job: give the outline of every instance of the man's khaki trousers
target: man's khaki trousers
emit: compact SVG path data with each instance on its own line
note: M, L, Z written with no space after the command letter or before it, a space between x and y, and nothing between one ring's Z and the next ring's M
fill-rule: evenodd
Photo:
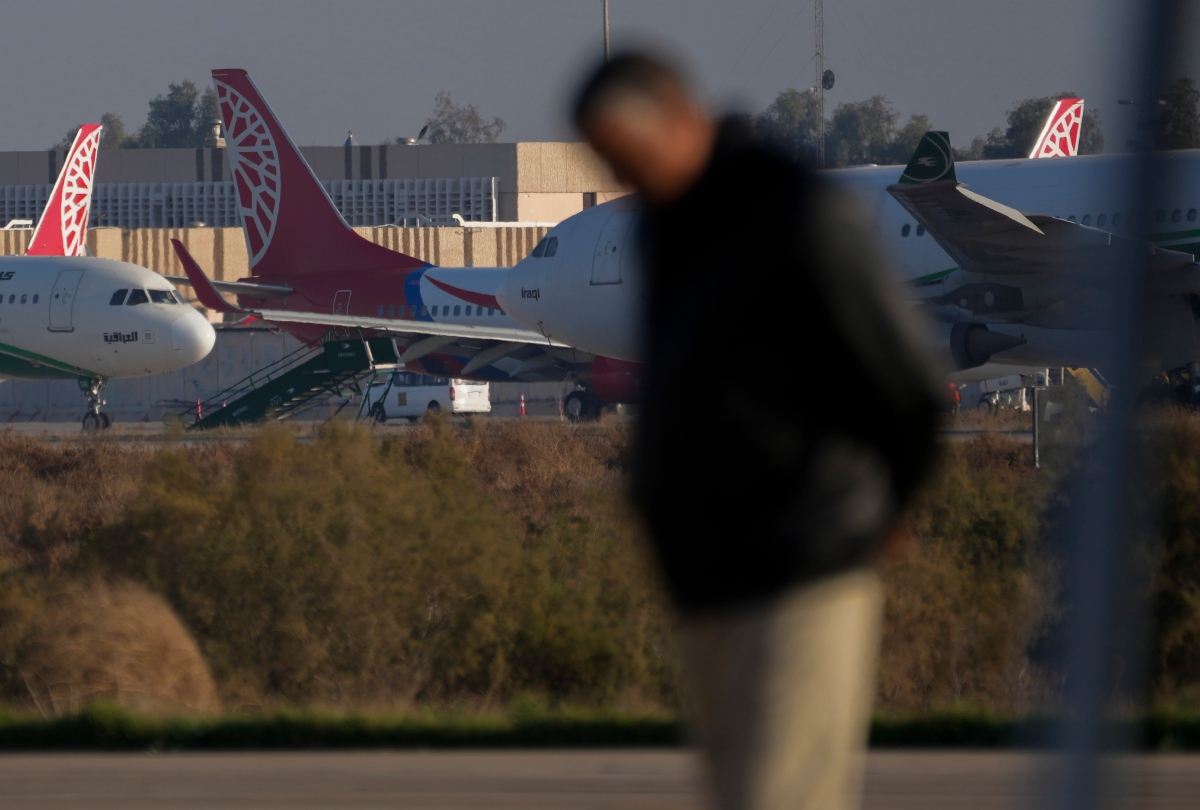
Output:
M695 738L702 747L710 787L719 810L846 810L859 805L865 746L873 695L882 610L882 589L874 570L860 569L802 585L768 601L737 609L690 616L680 622L680 641Z

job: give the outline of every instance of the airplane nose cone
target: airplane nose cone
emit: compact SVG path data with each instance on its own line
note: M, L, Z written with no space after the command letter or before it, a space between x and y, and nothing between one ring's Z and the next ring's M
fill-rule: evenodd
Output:
M197 312L192 311L177 319L172 325L172 344L176 355L182 366L191 365L207 356L215 344L215 331L210 323Z

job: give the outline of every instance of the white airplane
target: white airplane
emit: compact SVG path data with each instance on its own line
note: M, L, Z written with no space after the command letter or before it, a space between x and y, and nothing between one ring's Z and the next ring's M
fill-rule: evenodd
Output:
M77 379L89 402L83 421L85 431L110 426L109 416L100 412L102 391L109 379L143 376L178 370L206 357L215 342L215 331L203 316L185 303L170 283L150 270L128 263L87 256L85 243L94 171L99 150L100 125L88 124L79 129L24 257L0 257L0 379Z
M529 256L512 268L438 268L367 242L348 228L246 73L241 70L214 71L251 259L251 278L213 284L177 244L191 283L205 304L222 311L256 314L311 342L336 326L395 336L405 364L429 374L500 379L575 379L588 388L566 400L568 416L587 417L602 404L636 399L643 277L632 237L638 202L630 197L585 210L553 228ZM1200 310L1200 275L1191 252L1200 250L1198 151L1169 156L1176 182L1151 212L1121 211L1125 174L1135 165L1125 156L1055 158L1077 153L1083 106L1078 98L1057 104L1029 159L964 163L956 168L945 133L928 132L902 177L896 167L865 167L826 173L830 180L859 195L870 209L912 295L926 306L937 325L936 343L961 379L1001 376L1013 367L1093 366L1103 319L1096 306L1119 244L1156 245L1152 281L1157 369L1188 370L1198 380L1196 320ZM238 307L226 303L219 292L237 294Z
M1193 256L1200 253L1200 150L1165 154L1171 181L1148 211L1126 211L1122 196L1136 163L1130 156L1104 155L1045 160L1044 155L1071 155L1077 147L1079 103L1054 112L1075 119L1060 127L1048 125L1031 159L966 162L956 166L946 133L928 132L907 168L865 167L826 172L826 178L860 196L879 225L881 238L915 297L926 305L937 326L937 343L962 380L1001 376L1013 367L1094 366L1105 318L1098 305L1108 273L1121 271L1116 248L1123 245L1154 254L1149 284L1154 370L1189 371L1189 379L1200 380L1197 320L1200 315L1200 271ZM551 339L601 355L635 362L640 359L636 325L641 300L642 270L630 241L638 203L626 198L578 213L551 230L541 246L513 268L498 298L517 322L536 326Z

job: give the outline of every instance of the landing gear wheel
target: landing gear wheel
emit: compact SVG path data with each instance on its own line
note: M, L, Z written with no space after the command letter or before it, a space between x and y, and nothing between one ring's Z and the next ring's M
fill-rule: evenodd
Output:
M563 411L568 420L575 423L598 419L600 414L600 406L595 397L586 391L574 391L565 398L563 404Z
M438 416L441 412L441 405L436 401L432 401L428 404L426 413L430 416Z
M107 384L107 380L98 378L79 378L78 383L87 400L88 406L87 412L82 421L82 428L84 432L92 432L110 427L112 421L107 415L100 412L101 407L106 404L100 395Z
M106 430L110 428L112 424L112 420L109 414L105 413L101 413L100 416L101 425L101 429Z
M370 414L376 424L385 424L388 418L383 403L376 403L371 409Z

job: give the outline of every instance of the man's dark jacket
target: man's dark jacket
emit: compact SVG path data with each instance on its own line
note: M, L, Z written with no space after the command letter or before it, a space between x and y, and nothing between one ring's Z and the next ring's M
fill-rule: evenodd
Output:
M796 584L864 565L931 462L940 388L926 357L926 343L906 292L892 272L856 203L816 175L755 140L735 122L723 123L709 168L686 196L671 205L647 210L642 232L647 274L646 370L633 488L673 596L685 612L721 607L768 597Z

